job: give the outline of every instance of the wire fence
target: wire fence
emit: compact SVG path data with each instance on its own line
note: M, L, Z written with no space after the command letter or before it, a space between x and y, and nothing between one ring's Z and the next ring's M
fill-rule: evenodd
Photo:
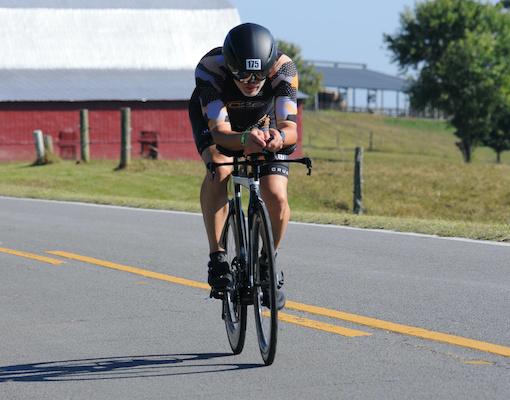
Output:
M378 214L390 216L400 216L420 218L449 219L467 221L506 223L510 225L510 197L496 199L490 195L484 196L484 189L480 188L477 195L469 196L463 186L473 187L468 176L463 177L455 187L444 194L451 185L448 180L453 179L448 171L438 179L442 180L440 187L435 187L434 182L426 179L420 180L418 171L409 169L400 172L395 170L391 171L391 167L385 167L372 160L367 162L366 157L367 153L362 154L360 166L356 165L360 162L359 155L351 150L340 149L336 153L336 159L312 155L305 150L305 154L315 159L325 161L325 173L330 181L332 173L336 182L334 186L336 195L343 199L328 199L324 196L325 201L329 204L342 204L342 209L358 214ZM345 166L340 169L328 169L329 161L336 161ZM346 202L348 192L351 201ZM412 186L412 189L406 190L405 186ZM353 205L347 207L349 203Z

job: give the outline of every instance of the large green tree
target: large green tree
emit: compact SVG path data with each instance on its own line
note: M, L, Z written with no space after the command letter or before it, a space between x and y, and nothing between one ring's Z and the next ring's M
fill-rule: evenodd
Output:
M297 45L280 40L277 40L277 45L279 50L291 58L295 64L299 75L299 90L309 96L309 98L303 101L305 107L306 107L314 103L316 95L322 87L323 78L322 75L315 70L313 65L308 65L303 59L301 53L301 48Z
M510 85L508 63L504 54L508 51L502 52L498 49L500 40L490 33L480 33L467 32L465 38L450 43L440 60L439 75L444 78L440 85L441 93L437 104L451 115L451 123L456 129L456 135L461 140L456 143L463 155L466 162L471 161L471 155L476 146L480 144L490 144L485 140L505 111L509 109L510 103L508 98Z
M494 127L502 111L510 106L508 99L510 89L508 59L510 52L510 15L500 12L501 7L472 0L436 0L416 3L414 12L408 7L400 16L400 28L395 35L385 35L384 39L400 68L405 71L414 70L417 74L410 90L412 106L416 108L432 107L441 109L451 116L450 122L456 130L455 134L460 140L457 144L466 162L470 162L474 148L482 142Z

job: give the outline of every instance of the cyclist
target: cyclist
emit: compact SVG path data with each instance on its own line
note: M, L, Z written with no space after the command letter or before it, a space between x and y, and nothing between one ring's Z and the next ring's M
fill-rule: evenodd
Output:
M195 70L196 87L190 100L189 115L197 148L205 164L212 162L230 162L229 158L216 151L216 144L231 150L244 150L245 154L260 152L265 149L272 152L280 150L283 146L295 144L297 140L297 126L296 122L298 78L295 64L287 55L278 52L276 43L270 31L258 24L246 23L233 28L226 37L223 46L211 50L200 61ZM208 282L212 288L222 289L232 282L225 250L218 244L228 211L228 199L227 184L231 168L224 166L217 170L213 182L208 170L202 184L200 198L204 221L209 243L210 255ZM289 221L290 209L287 200L288 163L283 160L263 167L261 171L261 193L269 213L273 231L275 250L279 246ZM286 296L278 289L277 294L278 308L283 308Z

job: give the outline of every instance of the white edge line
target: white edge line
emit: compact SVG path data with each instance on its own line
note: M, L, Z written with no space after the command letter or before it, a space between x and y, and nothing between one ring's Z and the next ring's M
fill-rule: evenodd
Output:
M386 234L403 235L426 238L438 239L481 244L510 247L510 243L484 240L479 240L456 237L445 237L436 235L407 232L401 232L397 231L380 229L360 228L340 225L324 224L310 223L291 221L288 224L323 227L324 228L352 230ZM108 205L92 203L69 201L53 200L41 199L23 198L0 196L0 199L35 201L53 203L61 203L85 206L94 207L104 207L122 210L127 210L153 212L200 216L202 217L201 213L181 211L140 208L124 206Z
M148 212L169 213L181 214L192 215L197 215L201 216L200 213L181 211L169 210L153 209L132 207L93 203L81 202L74 201L54 200L45 199L29 198L22 198L3 196L0 195L0 199L32 201L52 203L57 203L75 205L85 206L92 207L100 207L116 209L121 210L144 211Z
M427 238L456 241L472 243L484 244L500 246L510 246L510 243L484 240L480 240L457 237L445 237L437 235L427 234L408 232L402 232L390 230L382 229L360 228L340 225L324 224L297 222L290 221L289 224L304 225L312 225L327 228L352 230L379 233L411 236Z

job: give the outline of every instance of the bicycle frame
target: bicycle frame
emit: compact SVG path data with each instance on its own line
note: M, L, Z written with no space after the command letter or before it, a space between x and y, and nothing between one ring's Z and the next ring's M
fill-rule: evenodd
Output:
M249 191L248 214L247 218L248 224L248 231L251 235L248 238L248 245L253 246L252 228L253 220L254 207L257 202L264 203L260 195L260 165L252 165L252 169L246 177L240 173L239 165L248 165L249 161L239 161L237 157L233 163L234 169L231 175L234 189L234 197L233 197L237 223L241 225L236 228L238 232L247 232L244 228L245 223L242 211L242 187L244 187ZM251 247L246 260L246 243L242 243L240 247L246 262L247 270L246 272L249 279L249 290L254 287L253 261L251 256L253 253ZM241 240L246 241L246 237Z
M230 287L223 291L211 290L211 297L221 298L223 302L222 316L225 321L229 341L234 354L240 354L244 345L246 325L246 306L253 304L255 313L255 322L261 355L266 365L270 365L274 360L276 349L278 325L278 313L276 293L278 282L275 261L275 252L270 217L260 193L260 168L264 163L278 161L274 154L260 154L243 155L241 151L226 155L234 157L233 162L219 163L208 163L207 167L211 173L212 180L214 180L216 168L220 166L234 166L231 174L233 185L233 197L229 202L229 213L223 229L221 242L224 249L230 251L234 246L236 251L230 254L234 257L229 261L234 282ZM242 187L249 189L249 200L247 210L247 231L242 202ZM283 161L307 164L309 176L311 172L311 159L306 158ZM263 321L265 316L269 317L269 324ZM268 315L262 308L269 308ZM262 264L261 259L263 253L265 258ZM245 156L245 160L238 159ZM265 266L263 271L261 265Z
M221 147L223 153L234 158L233 162L219 163L208 163L207 167L211 172L213 181L216 167L221 166L234 166L231 175L233 183L234 194L232 203L235 208L236 218L236 223L241 225L236 226L237 232L243 232L243 241L246 241L244 225L245 223L242 211L242 191L241 187L248 189L250 194L248 206L248 231L252 233L252 218L255 204L259 202L264 203L260 195L260 169L261 163L259 163L260 157L264 157L267 162L277 160L278 154L270 153L261 153L245 155L240 152L231 152ZM249 269L250 286L253 287L253 260L246 258L246 243L241 243L240 246L243 254L239 254L246 262ZM308 175L310 175L312 167L311 160L307 157L297 159L284 159L279 161L291 163L300 163L306 165L308 169ZM251 167L251 171L247 171L241 172L240 166ZM248 237L248 243L252 244L252 238ZM272 160L267 159L272 154ZM242 156L246 160L239 160ZM250 250L247 255L251 254Z

